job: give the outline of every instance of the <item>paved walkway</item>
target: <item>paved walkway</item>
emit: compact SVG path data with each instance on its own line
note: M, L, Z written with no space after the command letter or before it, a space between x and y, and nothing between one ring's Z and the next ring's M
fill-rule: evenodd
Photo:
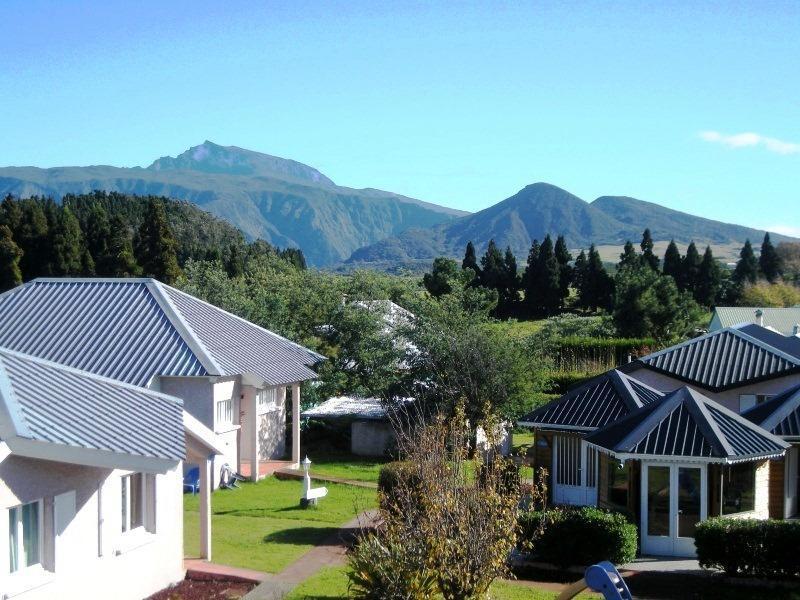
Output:
M247 595L242 600L277 600L284 597L289 591L318 572L322 568L344 564L347 550L352 543L357 533L364 527L368 527L373 521L377 514L377 510L370 510L363 513L345 524L336 532L278 573L265 580Z
M323 475L316 474L312 471L310 475L312 480L333 483L343 484L371 489L377 489L377 483L371 482L347 479ZM301 479L305 476L302 470L290 468L281 468L274 472L275 476L280 479L282 478Z
M701 568L696 559L670 557L650 556L644 556L635 559L633 562L622 566L620 570L640 572L658 572L680 574L706 574L714 572Z

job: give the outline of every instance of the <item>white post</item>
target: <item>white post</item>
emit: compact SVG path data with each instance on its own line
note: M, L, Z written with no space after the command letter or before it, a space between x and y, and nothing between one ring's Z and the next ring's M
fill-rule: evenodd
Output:
M295 468L300 464L300 384L292 384L292 462Z
M260 422L258 412L258 401L255 388L248 386L245 388L248 407L251 417L248 423L249 434L251 438L252 455L251 470L251 478L255 483L259 478L259 426Z
M199 481L200 491L199 514L200 512L200 552L201 558L211 561L211 488L213 461L210 457L201 461L199 465L200 475Z

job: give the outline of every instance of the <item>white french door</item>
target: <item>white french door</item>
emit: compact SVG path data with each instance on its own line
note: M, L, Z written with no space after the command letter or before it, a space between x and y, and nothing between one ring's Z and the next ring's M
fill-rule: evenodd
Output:
M642 468L641 495L641 530L642 550L643 554L695 557L694 535L695 525L707 518L707 482L706 465L643 463Z
M574 436L554 435L553 462L553 501L557 504L586 505L597 505L598 454L596 448L587 445L581 438Z

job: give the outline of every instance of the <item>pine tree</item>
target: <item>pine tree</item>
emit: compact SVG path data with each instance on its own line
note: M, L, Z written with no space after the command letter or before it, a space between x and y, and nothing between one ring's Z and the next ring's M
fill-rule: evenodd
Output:
M12 229L16 241L23 253L20 263L20 267L26 279L30 279L51 274L54 249L51 245L55 229L51 229L48 219L42 204L38 198L19 200L20 214L20 220L16 227Z
M746 284L753 284L757 283L759 270L758 267L758 261L755 256L751 243L748 238L740 252L740 257L732 276L732 282L740 291Z
M14 241L10 227L4 224L0 226L0 291L4 291L12 288L22 283L22 274L19 265L20 259L22 256L22 251Z
M693 240L687 248L686 254L682 261L681 270L681 275L678 284L679 290L684 291L689 291L695 298L700 284L700 267L702 260Z
M112 218L110 222L110 230L111 232L108 244L109 265L108 266L107 275L113 277L124 277L139 276L141 273L141 269L136 261L133 248L132 237L125 222L121 217L117 215Z
M114 269L114 260L109 251L109 241L111 237L111 227L106 210L100 203L94 202L91 208L85 226L86 247L94 263L94 269L97 275L103 277L110 276Z
M60 276L79 276L83 274L85 245L79 222L68 206L63 206L60 212L59 219L52 237L53 262L52 267L54 274Z
M569 288L572 281L573 274L573 270L569 263L572 261L572 256L567 247L564 236L560 235L556 240L555 249L555 256L559 266L559 284L560 306L562 309L566 299L569 295Z
M620 256L620 261L617 266L618 270L627 267L634 268L639 266L641 262L639 256L635 250L634 246L629 239L624 246L623 252Z
M503 255L493 239L489 243L485 253L481 259L480 285L490 289L500 290L505 279L504 274L504 262Z
M575 290L578 292L578 305L581 305L580 296L580 291L582 290L586 276L588 263L586 253L583 248L574 262L572 279Z
M698 303L707 307L711 307L715 306L720 292L722 281L722 275L720 266L714 258L713 253L710 246L707 246L704 253L699 269L699 273L698 286L695 294L695 298Z
M181 273L177 260L175 239L166 217L166 212L163 204L159 199L151 198L148 204L144 219L138 233L136 248L136 256L146 276L155 278L167 284L172 284L177 280Z
M783 271L782 261L771 241L769 232L766 232L761 247L761 253L759 259L759 269L761 273L770 283L774 283L782 277Z
M466 247L465 255L462 264L462 269L470 269L474 272L474 276L471 285L476 285L480 278L481 271L477 261L476 252L472 241L469 241Z
M613 281L605 269L600 256L593 243L589 250L586 268L579 294L579 301L582 306L588 309L609 309L612 303L613 295Z
M673 278L678 285L682 274L682 258L679 250L673 238L668 246L664 255L663 270L663 274L673 277Z
M649 228L646 228L643 233L642 241L641 241L640 246L642 253L641 257L643 264L645 264L655 271L659 271L660 260L653 252L654 245L650 230Z
M503 315L507 317L517 317L520 285L516 259L509 245L506 249L504 257L504 280L503 293L501 297Z
M552 240L548 233L544 239L539 250L537 273L538 277L537 286L537 303L538 314L548 316L557 313L561 303L560 268L555 252Z
M528 316L536 315L538 311L538 286L539 272L538 274L539 263L540 245L538 240L534 239L528 254L525 270L522 277L522 286L524 293L524 298L525 310Z

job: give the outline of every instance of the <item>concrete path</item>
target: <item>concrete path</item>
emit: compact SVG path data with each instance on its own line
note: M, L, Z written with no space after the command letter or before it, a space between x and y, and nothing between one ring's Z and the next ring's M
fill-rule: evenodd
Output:
M656 572L682 574L706 574L713 573L714 571L701 568L696 559L670 557L650 556L643 556L636 559L632 562L622 566L620 570L639 572Z
M318 572L322 568L342 565L345 561L347 550L355 539L356 534L364 528L371 526L377 515L377 510L370 510L362 513L358 516L345 524L336 532L278 573L265 580L247 595L242 600L277 600L283 597L295 587Z
M377 489L377 483L357 480L348 479L316 474L312 471L310 474L312 481L319 481L333 483L343 484L371 489ZM303 479L304 473L302 470L289 468L282 468L275 471L274 474L278 479Z

